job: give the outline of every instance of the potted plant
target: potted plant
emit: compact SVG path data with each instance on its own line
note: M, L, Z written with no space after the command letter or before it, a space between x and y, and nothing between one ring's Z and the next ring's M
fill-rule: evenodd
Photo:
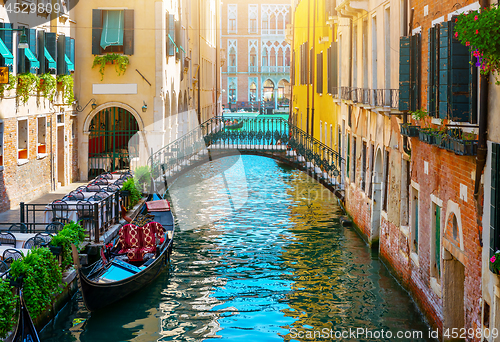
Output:
M66 104L72 104L74 101L74 90L73 92L74 85L74 81L72 76L70 75L58 75L57 78L57 82L61 87L63 92L63 96L66 101Z
M46 99L50 99L51 96L55 93L56 85L56 81L55 77L48 73L47 73L40 75L38 86L38 89Z
M500 25L498 25L498 19L500 16L500 10L497 4L489 7L484 7L479 10L470 12L466 14L460 14L455 20L455 30L454 37L469 48L476 58L476 66L480 68L480 73L488 75L491 71L495 76L497 85L500 85L499 75L500 69L500 44L498 43L500 35Z
M401 135L409 137L418 137L419 134L418 134L420 127L421 126L415 125L411 125L411 123L401 123L400 125L400 129Z
M24 104L28 102L30 93L36 84L37 86L39 82L39 77L31 73L25 73L23 74L19 74L17 77L17 96L22 102Z
M124 55L113 53L107 54L102 56L96 55L93 62L92 68L99 66L99 72L101 75L101 81L103 80L104 74L104 69L106 64L115 64L115 69L118 75L119 76L125 73L126 69L129 64L129 58Z
M494 255L490 258L490 269L493 273L498 274L500 273L500 250L497 250Z
M463 155L472 156L477 154L477 147L478 141L475 133L462 133L461 138L453 138L453 150L456 154Z

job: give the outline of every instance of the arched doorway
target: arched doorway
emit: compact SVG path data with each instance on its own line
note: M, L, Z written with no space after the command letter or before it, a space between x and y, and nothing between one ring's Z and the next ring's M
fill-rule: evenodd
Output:
M381 218L382 191L383 169L383 164L382 153L380 149L377 152L375 164L375 169L372 175L372 180L373 184L372 188L373 194L371 222L371 236L369 237L370 243L374 242L378 242L379 238L379 234Z
M285 107L289 105L290 88L290 84L287 80L283 79L279 81L278 86L278 107Z
M139 131L139 126L136 119L130 112L123 108L117 107L109 107L100 111L92 118L89 128L90 135L89 136L88 175L89 179L95 177L103 172L113 171L123 169L128 169L130 166L130 159L137 156L138 151L129 151L129 140Z

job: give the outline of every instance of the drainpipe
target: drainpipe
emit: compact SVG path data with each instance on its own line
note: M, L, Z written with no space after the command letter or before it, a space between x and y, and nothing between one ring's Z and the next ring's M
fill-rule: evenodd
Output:
M407 155L411 155L411 151L408 147L408 138L407 136L403 136L403 149L404 151ZM413 24L413 20L414 10L412 7L410 17L410 22L408 27L408 31L406 36L410 36ZM404 3L404 22L406 22L407 16L408 7L408 3L406 0ZM404 113L403 116L403 122L405 125L408 121L407 117L408 113ZM410 67L410 71L411 73L411 69ZM411 54L410 57L411 59Z
M478 149L476 159L476 172L475 176L474 199L476 205L479 240L481 248L483 246L482 235L482 217L483 207L481 202L480 193L482 189L481 178L486 161L487 153L487 139L488 103L489 81L489 75L480 74L480 101L479 124L478 145ZM489 6L489 0L480 0L480 7L484 8Z
M306 70L308 71L306 74L307 80L306 78L307 90L307 102L306 123L306 132L309 136L309 113L310 109L309 107L309 103L310 75L309 75L311 71L309 70L310 66L310 62L309 60L310 56L309 49L305 52L306 58ZM307 33L307 40L305 41L309 41L310 29L310 4L308 0L307 4L308 8L307 14L308 18Z
M313 77L312 88L312 92L311 125L311 137L314 138L314 114L315 92L315 81L314 74L316 69L315 64L316 55L315 52L315 44L316 12L316 0L313 0L313 29L312 50L312 67L313 65L312 72L311 70ZM317 74L316 79L321 76Z

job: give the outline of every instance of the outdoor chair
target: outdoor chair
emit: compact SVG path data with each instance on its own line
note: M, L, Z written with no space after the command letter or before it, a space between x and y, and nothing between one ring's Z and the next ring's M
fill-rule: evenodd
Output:
M88 198L89 203L90 202L95 201L93 202L97 201L98 202L102 200L103 198L97 194L95 194Z
M53 222L46 226L45 231L47 233L51 233L56 234L64 228L64 224L60 222Z
M78 198L76 196L72 195L68 195L64 197L61 199L64 201L78 201Z
M26 249L30 249L35 247L39 247L45 245L45 243L44 239L35 236L35 237L30 238L26 241L24 243L23 248Z
M83 185L81 186L80 186L75 190L73 191L81 192L85 192L87 187L88 186Z
M16 238L12 233L8 232L0 232L0 244L3 245L10 245L14 247L15 249L16 245Z
M115 192L120 190L121 188L120 186L113 184L109 185L108 186L105 190L108 192Z
M85 197L82 191L73 191L68 194L77 198L77 200L83 200Z
M57 200L51 203L53 216L52 218L52 222L58 221L57 222L67 223L69 222L68 215L69 208L67 203L65 201L61 200Z
M103 174L99 177L103 178L108 179L113 179L113 175L110 173L108 172Z
M108 180L106 179L101 178L96 180L91 184L96 185L108 185Z
M14 232L27 233L28 231L27 226L23 223L13 223L8 230L10 232Z
M0 274L2 274L6 272L8 269L9 271L9 265L2 260L0 260Z
M16 249L6 249L3 253L2 260L7 264L9 268L13 261L23 258L23 256L22 252Z
M87 201L79 201L77 204L77 208L78 220L81 221L81 225L85 230L89 231L91 230L87 228L91 228L94 221L94 205L91 203Z
M52 239L53 237L53 235L49 233L45 232L40 232L35 235L35 238L42 238L40 239L44 240L44 245L48 245Z

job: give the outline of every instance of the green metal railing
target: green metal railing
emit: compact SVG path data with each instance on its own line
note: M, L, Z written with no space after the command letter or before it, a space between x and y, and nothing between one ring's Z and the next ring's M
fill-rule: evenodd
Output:
M188 165L190 161L206 154L208 150L212 152L235 150L241 152L259 152L272 154L278 152L283 152L288 160L300 164L305 162L307 166L319 168L328 177L335 180L340 174L341 158L338 152L327 146L292 124L281 118L239 118L237 122L243 122L243 126L238 129L230 129L226 127L222 118L217 117L209 119L188 133L152 154L147 163L151 166L153 178L157 179L168 172L180 172Z

